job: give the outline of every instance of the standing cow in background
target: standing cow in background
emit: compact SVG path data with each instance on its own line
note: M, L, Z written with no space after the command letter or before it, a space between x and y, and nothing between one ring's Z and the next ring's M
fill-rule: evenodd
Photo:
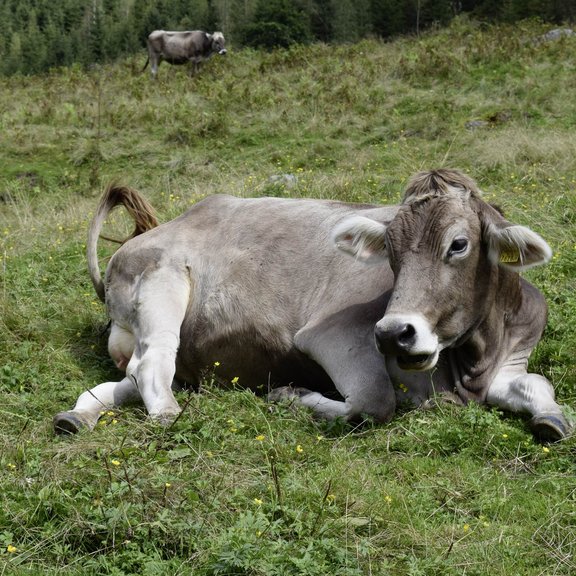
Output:
M204 370L218 364L218 376L228 380L235 376L245 386L280 386L271 392L271 399L291 398L323 417L354 420L366 414L383 423L391 420L398 404L420 405L436 393L454 393L463 401L474 400L529 415L532 432L542 440L560 440L570 429L555 398L553 387L543 376L527 372L528 358L546 325L547 305L541 293L518 274L523 270L549 261L552 252L546 242L529 228L511 223L482 199L476 183L458 171L442 169L415 175L400 206L361 205L325 200L264 198L244 199L222 195L205 198L175 220L157 227L148 204L134 191L124 187L109 187L89 228L88 259L92 282L112 321L108 351L125 376L120 382L106 382L82 393L72 411L61 412L54 418L55 431L68 432L94 427L102 411L141 400L152 417L168 423L181 411L171 389L173 379L191 384L200 383ZM116 205L124 205L137 223L134 236L112 256L103 280L97 259L97 241L107 215Z
M159 64L163 60L173 64L181 64L192 63L191 74L197 73L201 63L213 54L226 55L225 39L221 31L212 34L202 31L170 31L156 30L150 34L147 41L148 55L143 71L150 61L152 78L156 78Z

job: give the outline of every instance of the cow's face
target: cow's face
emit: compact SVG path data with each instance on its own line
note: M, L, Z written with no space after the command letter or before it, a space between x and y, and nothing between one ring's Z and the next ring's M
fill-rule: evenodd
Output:
M224 35L220 32L215 32L211 35L212 47L212 52L220 55L224 55L228 52L225 47L225 40Z
M548 245L536 234L527 228L511 224L493 208L482 201L476 193L464 188L449 186L441 194L436 190L407 199L391 222L386 225L358 216L342 222L335 231L335 240L339 248L362 260L370 261L387 260L394 274L394 285L386 312L375 328L376 345L383 354L394 357L401 368L411 370L428 370L434 367L442 350L466 340L493 304L498 289L498 270L500 266L518 270L546 262L552 256Z
M482 239L482 227L478 215L470 206L469 198L446 196L429 198L402 206L385 233L386 250L395 281L386 314L375 326L376 343L382 353L396 357L399 366L404 369L426 370L435 366L441 350L463 338L483 312L495 279Z

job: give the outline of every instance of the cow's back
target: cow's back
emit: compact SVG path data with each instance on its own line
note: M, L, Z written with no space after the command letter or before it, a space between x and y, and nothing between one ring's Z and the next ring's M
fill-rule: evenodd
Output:
M191 248L187 256L191 268L201 268L205 279L227 285L240 286L250 285L255 281L264 288L260 291L265 297L265 288L298 303L299 310L306 310L308 301L314 309L325 296L318 291L328 285L336 298L339 286L348 279L366 275L366 266L351 260L334 247L331 235L336 224L349 214L362 213L369 217L390 220L396 211L396 207L380 207L319 200L301 200L270 198L243 199L230 196L216 195L201 201L180 217L157 229L157 233L172 238L175 243ZM351 302L350 298L350 294L345 294L346 301Z
M247 291L271 307L273 297L276 303L290 303L304 316L324 302L325 295L322 291L329 287L333 303L339 308L342 301L351 304L382 287L382 273L351 260L333 245L331 233L337 223L350 214L361 213L368 217L389 221L396 212L396 207L379 207L320 200L301 200L270 198L243 199L224 195L215 195L202 200L179 217L131 240L115 254L114 259L122 258L125 250L129 255L120 266L125 274L127 268L150 265L150 259L164 258L193 270L199 286L205 293L225 287L230 292L233 287L243 293ZM357 277L369 279L379 277L378 288L373 288L368 280L363 288ZM348 293L349 281L354 283L353 294Z
M205 39L205 33L197 30L193 31L171 31L157 30L150 34L149 41L157 52L161 54L165 59L174 63L187 62L190 58L201 54L204 49Z

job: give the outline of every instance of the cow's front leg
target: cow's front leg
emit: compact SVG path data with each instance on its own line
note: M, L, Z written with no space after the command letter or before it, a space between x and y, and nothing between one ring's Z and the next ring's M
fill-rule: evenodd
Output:
M151 73L152 79L156 79L157 78L158 68L160 60L156 55L151 55L150 57Z
M542 376L535 374L528 373L518 367L511 366L502 368L490 386L486 399L486 403L514 412L526 413L532 416L529 425L535 437L543 442L554 442L566 437L569 432L570 427L563 414L561 408L555 400L554 390L550 382Z
M313 328L305 329L298 333L295 338L297 348L318 363L330 377L343 400L330 399L317 392L301 388L280 388L270 392L269 399L273 401L289 398L304 406L311 408L316 415L329 419L340 417L348 421L352 421L367 416L379 422L387 422L393 417L396 407L396 399L394 389L386 372L383 358L377 351L373 342L372 326L351 328L352 323L345 323L345 326L334 325L330 327L319 325Z
M202 58L200 57L193 57L190 59L191 63L189 74L191 78L195 76L199 73L201 64L202 62Z

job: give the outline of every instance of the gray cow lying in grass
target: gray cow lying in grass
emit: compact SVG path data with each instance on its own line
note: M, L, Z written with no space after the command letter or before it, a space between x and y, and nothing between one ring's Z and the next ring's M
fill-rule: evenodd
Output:
M557 441L569 430L550 384L543 376L527 372L528 357L540 338L546 322L547 308L542 294L518 273L549 260L552 252L546 242L530 229L507 221L497 210L483 201L476 183L460 172L444 169L416 174L408 185L402 204L394 206L357 205L334 201L267 198L244 199L223 195L208 197L174 220L157 227L148 203L136 192L124 187L110 187L103 197L90 228L88 245L89 270L98 296L105 301L111 321L109 352L125 376L120 382L105 382L82 394L73 409L54 416L55 430L67 433L94 427L103 410L142 400L151 417L169 423L181 412L172 391L173 380L197 385L205 368L219 362L220 373L253 388L270 387L270 399L291 398L323 417L351 420L367 415L380 422L389 422L400 402L419 406L435 394L454 393L464 402L472 400L527 414L533 434L543 441ZM105 218L116 205L124 205L136 221L135 236L121 246L109 262L104 281L98 267L97 242Z

